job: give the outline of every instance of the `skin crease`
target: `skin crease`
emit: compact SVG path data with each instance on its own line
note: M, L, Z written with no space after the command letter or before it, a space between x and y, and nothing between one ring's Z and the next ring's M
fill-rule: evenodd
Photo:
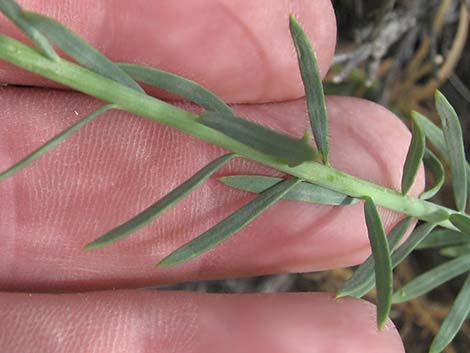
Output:
M37 352L39 346L41 352L101 352L105 353L150 352L177 352L234 353L257 352L282 353L286 352L305 353L393 353L404 352L390 320L382 332L375 330L375 308L369 303L348 298L337 300L327 293L296 294L292 293L235 295L193 294L181 292L151 292L117 291L59 295L35 294L0 294L0 308L5 329L0 331L0 341L4 342L3 351L11 353ZM28 320L24 323L16 320L19 311ZM22 337L15 341L10 337Z
M121 0L117 1L101 0L62 1L60 6L51 7L50 1L38 0L18 1L26 9L39 12L53 17L80 35L114 61L123 62L136 62L169 71L197 81L229 102L270 102L299 98L304 94L288 26L288 14L293 13L304 26L318 54L319 65L322 75L326 74L334 52L336 32L334 14L330 1L326 0L307 1L303 0L257 0L254 6L252 0L181 0L175 1ZM14 83L45 86L46 82L34 75L20 71L9 65L0 62L0 81ZM18 37L18 31L2 17L0 21L0 32ZM92 16L77 16L76 13L87 13L91 7L94 11Z
M42 290L58 289L79 290L84 288L101 289L111 286L122 287L182 280L268 273L310 271L357 264L369 253L368 239L361 204L345 207L330 207L285 201L275 205L248 227L209 253L174 268L152 270L152 266L170 252L193 238L253 198L251 194L230 189L216 180L217 176L245 173L271 174L270 170L239 159L234 161L161 217L127 238L109 247L85 252L83 246L144 209L212 160L223 153L221 149L188 137L183 134L122 112L107 113L79 131L68 140L16 175L0 185L4 205L0 212L7 212L10 222L0 223L0 233L5 234L0 252L0 282L4 289L16 288ZM399 189L402 166L411 136L406 128L393 114L373 103L353 98L329 97L328 102L330 124L332 165L359 177ZM97 106L97 102L74 93L5 88L0 96L0 105L5 108L0 114L0 157L2 169L9 165L6 160L15 161L78 119L74 111L83 116ZM308 123L304 99L290 102L260 106L250 105L233 107L238 114L300 137ZM387 211L382 214L387 229L397 222L398 217ZM421 177L412 193L423 188ZM12 105L15 98L23 101L22 105Z
M360 205L342 209L283 201L273 207L241 233L199 259L173 269L157 271L150 267L165 255L253 197L245 193L232 190L211 179L181 203L131 237L105 249L84 253L81 246L144 208L224 151L150 122L121 112L108 112L13 177L0 183L0 288L6 292L0 294L0 351L19 352L218 352L400 353L405 351L391 321L381 333L376 330L374 307L364 301L349 299L334 300L331 294L217 295L172 292L168 293L125 290L61 294L17 293L48 291L79 291L131 287L188 279L232 277L253 274L304 271L338 267L357 263L370 253ZM49 1L29 0L20 2L25 8L50 14L85 37L113 59L154 65L197 80L231 102L269 102L299 98L303 93L285 16L289 11L298 14L317 50L321 71L325 73L333 54L335 30L333 13L329 1L218 1L221 15L206 19L196 13L208 13L205 7L215 1L144 2L108 1L64 1L52 8ZM329 97L328 106L331 121L332 164L347 172L398 189L410 134L392 113L374 104L351 98ZM98 102L75 93L9 87L0 89L0 171L8 167L97 106ZM304 100L276 104L235 106L240 115L300 137L307 124ZM0 63L0 80L15 83L44 85L44 81ZM216 175L251 173L274 174L269 169L236 159ZM385 211L381 214L388 230L397 221L397 216ZM424 187L422 171L411 193L415 194ZM0 18L0 32L10 33L13 27ZM166 31L155 32L159 20ZM185 14L174 10L181 3ZM200 41L209 33L211 41ZM178 104L192 111L190 104Z

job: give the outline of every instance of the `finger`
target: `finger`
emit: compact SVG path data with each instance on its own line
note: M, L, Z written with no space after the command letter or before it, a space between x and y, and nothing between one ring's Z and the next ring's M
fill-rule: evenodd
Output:
M240 295L193 294L180 292L159 292L115 291L77 294L54 295L46 294L0 294L0 307L2 314L0 325L0 348L5 352L54 352L58 351L77 352L182 352L204 353L219 352L229 353L246 352L297 352L400 353L404 351L399 335L390 321L381 333L375 327L374 308L370 303L352 299L334 300L333 295L316 293L308 294Z
M288 18L290 13L296 15L304 26L317 52L321 73L325 74L331 63L336 39L336 29L334 13L329 0L307 1L303 0L283 1L262 0L258 1L200 0L159 1L136 0L131 2L109 0L97 2L93 0L69 1L59 7L51 1L37 0L26 0L21 2L24 8L52 16L82 36L114 61L139 63L170 71L197 81L230 102L261 102L286 100L301 97L303 93L295 52L289 33ZM0 81L28 85L51 85L36 76L0 63ZM0 20L0 32L18 36L18 32L3 16Z
M246 228L214 250L185 264L165 270L154 270L153 265L174 250L203 232L253 198L252 194L231 189L216 180L217 176L245 173L256 174L274 174L270 169L239 159L235 160L161 217L130 236L108 247L89 251L82 251L84 245L135 215L185 180L210 161L223 153L221 149L199 141L176 131L122 112L108 112L79 131L51 152L0 184L0 232L2 239L0 250L0 285L5 289L71 289L122 287L201 278L215 278L256 274L319 270L356 264L364 259L370 252L362 205L332 207L285 201L279 202ZM331 162L333 166L357 176L399 190L402 167L411 134L392 113L372 103L353 98L331 97L327 100L331 123ZM2 171L81 117L95 109L98 103L81 95L66 92L5 88L0 98L0 166ZM236 106L235 110L241 115L300 137L308 123L304 100L277 104ZM383 210L382 215L387 230L398 221L398 215ZM412 193L423 188L422 172Z

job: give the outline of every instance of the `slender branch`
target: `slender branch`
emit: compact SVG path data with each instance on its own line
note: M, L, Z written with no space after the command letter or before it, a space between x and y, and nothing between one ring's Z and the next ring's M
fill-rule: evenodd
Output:
M442 221L456 211L416 198L403 195L397 191L365 181L328 166L317 163L304 163L295 167L290 167L277 159L239 142L198 122L198 116L183 110L150 96L136 91L98 74L63 59L54 62L46 58L33 49L7 36L0 35L0 58L15 65L70 87L76 90L113 104L119 108L179 130L190 135L232 151L242 157L256 161L260 163L321 186L355 197L369 196L380 206L430 222L439 222L443 226L451 229L455 229L449 221Z

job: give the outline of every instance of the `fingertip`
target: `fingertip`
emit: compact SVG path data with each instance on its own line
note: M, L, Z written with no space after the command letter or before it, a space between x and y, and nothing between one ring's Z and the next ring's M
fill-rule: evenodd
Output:
M36 0L26 0L22 3L23 9L36 11L51 16L80 35L114 61L138 63L161 69L187 77L205 86L228 102L271 102L299 98L304 94L292 41L289 35L287 16L290 12L300 19L318 55L318 59L321 75L325 75L331 63L336 40L336 26L334 13L330 0L317 0L313 2L301 0L283 1L261 0L254 2L250 0L235 1L227 0L190 0L149 2L145 0L123 1L118 2L110 0L103 1L85 0L72 2L67 6L58 8L48 1ZM0 80L8 83L51 86L51 82L1 63L0 68ZM18 31L0 17L0 24L4 25L6 33L18 36ZM169 97L160 91L150 90L162 97ZM91 7L95 10L90 13L87 9Z
M336 301L329 293L235 294L231 295L154 291L117 291L54 295L42 294L0 293L0 308L3 315L0 324L0 346L3 352L28 352L33 351L50 352L61 351L74 352L83 351L112 352L117 347L126 352L143 352L208 353L217 352L236 353L243 352L278 353L299 352L404 353L403 344L392 322L388 321L382 331L376 330L374 316L374 306L364 301L347 298Z

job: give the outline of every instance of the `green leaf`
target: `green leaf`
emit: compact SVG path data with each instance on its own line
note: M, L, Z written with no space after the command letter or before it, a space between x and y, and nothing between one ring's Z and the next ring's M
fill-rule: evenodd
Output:
M157 264L157 267L167 267L182 263L202 254L219 244L230 237L252 221L264 211L285 195L290 190L299 183L299 179L287 179L262 193L258 197L242 207L204 233L176 250Z
M306 99L309 117L312 130L316 144L323 157L325 164L329 165L329 130L327 113L322 83L316 56L307 36L301 26L297 21L294 16L290 15L290 31L296 51L301 75L306 95Z
M374 269L375 263L372 255L367 258L367 260L358 267L351 278L342 285L338 291L336 297L338 298L346 296L351 296L359 298L369 292L373 287L375 283L375 278ZM410 226L412 219L410 216L400 221L390 232L387 237L389 248L394 249L398 244Z
M412 138L410 146L405 161L401 183L402 194L406 195L410 189L414 182L420 166L423 159L425 148L425 136L422 131L419 125L413 122L412 131Z
M300 201L319 204L332 205L349 205L358 202L358 200L347 195L313 184L305 182L300 182L282 198L296 201ZM256 175L237 175L233 176L228 176L219 178L220 181L229 186L238 189L255 193L260 193L270 188L284 179L281 178Z
M444 135L441 129L428 118L418 112L412 111L412 116L416 124L418 124L426 136L430 141L437 149L441 154L447 158L447 154L445 142Z
M393 294L393 303L399 303L407 301L422 295L436 288L442 284L470 270L470 255L466 255L454 259L436 267L431 270L420 275Z
M416 249L420 250L441 247L462 244L466 242L470 242L470 238L468 236L461 233L460 232L447 229L438 229L429 234L419 245Z
M436 102L436 108L441 118L446 146L447 156L448 156L452 175L452 180L455 202L458 210L464 211L466 207L467 196L466 163L463 138L459 119L455 111L443 94L436 90L435 100Z
M467 274L466 279L454 303L447 316L443 322L439 331L432 343L430 349L430 353L437 353L442 352L445 348L453 339L457 334L470 313L470 274Z
M67 129L60 133L26 157L16 164L1 173L0 174L0 181L1 181L14 174L18 171L25 167L51 149L56 146L63 141L68 137L74 132L89 122L103 113L111 109L116 108L116 105L110 104L102 107L90 114Z
M393 268L397 267L436 226L435 224L429 223L417 227L411 234L409 238L395 251L392 254L392 266ZM375 281L375 275L373 272L369 272L358 278L362 280L360 283L355 281L357 284L350 289L347 294L343 288L340 292L341 296L350 295L357 298L360 298L367 294L374 287Z
M454 213L455 214L450 215L449 219L452 224L460 230L460 231L468 236L470 236L470 217L466 215Z
M470 254L470 241L469 243L465 243L461 245L447 247L441 250L440 253L441 255L449 257L461 257L459 256Z
M86 245L84 249L88 250L98 248L113 243L118 240L141 228L173 206L211 176L225 164L236 156L233 154L227 154L216 159L200 170L194 175L162 198L128 221L113 229L107 233Z
M214 111L226 114L233 114L232 109L214 94L205 88L196 83L195 82L174 74L157 69L145 66L132 64L120 63L121 64L116 64L135 80L146 83L189 100L209 111Z
M311 146L306 137L299 139L294 138L250 121L235 116L214 112L208 112L200 116L201 123L259 151L271 156L279 158L281 162L286 163L290 166L295 166L307 161L314 161L319 159L319 153Z
M426 136L436 148L442 156L449 160L446 149L445 140L443 131L428 118L421 114L416 112L413 112L415 120L420 126L424 132ZM465 166L466 171L467 187L467 197L470 192L470 164L467 162Z
M377 324L379 329L383 328L389 314L391 307L391 299L393 291L393 280L392 265L388 243L384 229L379 215L374 202L370 197L365 197L364 209L369 238L371 246L374 263L374 269L376 281L377 297Z
M413 231L408 239L393 253L392 258L393 267L395 268L398 265L422 242L437 225L433 223L424 223L419 226Z
M435 196L440 190L444 184L445 178L445 173L444 168L442 164L435 154L430 150L426 148L423 160L426 169L430 172L433 177L434 181L434 185L430 186L427 190L420 195L420 199L429 199Z
M24 12L25 19L40 31L66 53L76 60L77 62L94 71L141 93L145 93L141 87L128 75L116 65L97 50L91 46L81 38L61 24L50 18L42 15L30 12Z
M30 38L37 47L41 53L51 60L55 61L59 60L59 57L52 47L48 41L46 37L37 30L29 21L24 18L24 12L21 8L15 1L9 0L0 0L0 11L7 17L21 30Z

